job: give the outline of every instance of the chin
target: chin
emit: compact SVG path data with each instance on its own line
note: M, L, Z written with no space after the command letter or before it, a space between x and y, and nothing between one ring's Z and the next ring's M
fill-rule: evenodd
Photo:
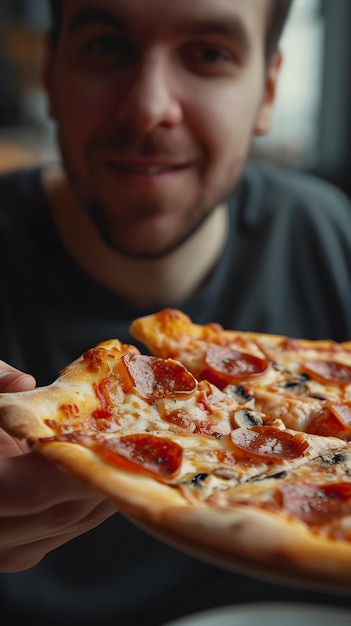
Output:
M158 248L140 247L126 246L125 242L122 244L111 239L108 242L110 246L114 251L123 256L130 259L150 261L156 260L160 259L165 258L173 253L181 244L176 243L159 249Z
M176 229L171 227L172 223L163 224L163 229L161 224L154 224L154 228L146 223L144 229L140 222L137 228L133 227L132 223L125 229L118 228L118 220L113 220L109 225L103 210L102 204L96 203L90 205L87 209L90 217L101 236L115 251L124 256L129 258L149 260L161 259L170 255L184 245L203 225L212 213L216 205L211 209L203 212L197 211L188 216L185 227L175 235Z

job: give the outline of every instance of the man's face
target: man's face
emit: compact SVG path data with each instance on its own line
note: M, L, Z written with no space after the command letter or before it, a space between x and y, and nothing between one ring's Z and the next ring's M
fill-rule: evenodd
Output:
M116 249L128 255L151 257L167 253L190 235L231 189L241 175L250 147L253 134L267 132L278 64L265 65L264 46L269 0L63 0L63 17L59 40L48 62L46 77L51 112L58 122L59 138L65 164L73 189L84 206L95 205L101 211Z

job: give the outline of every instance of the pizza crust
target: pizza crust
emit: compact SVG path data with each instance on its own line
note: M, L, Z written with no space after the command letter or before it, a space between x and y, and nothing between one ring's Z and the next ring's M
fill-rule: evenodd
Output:
M44 437L49 437L54 434L53 430L47 426L43 418L43 414L49 417L55 416L57 409L56 395L50 387L50 393L46 393L47 388L43 388L26 392L21 392L21 395L6 393L0 395L0 425L5 428L7 432L16 437L21 438L26 438L29 443L33 443L37 438ZM57 395L61 395L61 390L59 390Z
M131 515L138 515L138 511L143 510L151 520L157 520L166 506L182 507L187 505L186 501L178 490L160 482L145 474L138 472L135 475L104 462L94 451L77 444L68 443L60 441L52 441L48 442L37 442L33 448L65 471L79 477L91 486L103 493L116 504Z
M92 451L75 444L61 442L37 443L35 448L52 462L96 488L114 502L131 521L156 537L195 556L225 568L277 579L310 586L326 587L334 590L351 589L351 545L345 541L335 541L315 535L301 523L251 506L235 505L230 508L215 507L205 503L189 503L183 496L179 489L157 481L150 476L137 472L133 474L108 465Z
M98 400L93 391L93 384L110 373L115 361L128 351L138 354L137 348L122 343L118 340L109 340L99 344L96 348L102 351L102 356L100 360L100 370L98 374L93 368L89 369L84 360L84 354L71 363L60 372L57 380L48 385L27 391L0 394L0 424L13 436L26 439L31 443L37 439L54 435L55 431L48 426L46 422L51 419L57 419L59 408L64 404L77 406L83 415L87 415L98 406Z
M178 341L183 337L198 339L210 342L212 340L216 341L219 337L228 339L246 337L255 340L262 338L271 341L272 345L279 345L282 341L286 341L287 337L283 335L266 333L261 332L232 330L224 329L220 324L214 323L203 324L203 325L192 322L191 318L181 311L176 309L166 308L155 313L138 318L133 321L130 326L130 331L132 336L137 339L161 346L168 339ZM327 349L333 346L339 346L346 350L351 350L351 341L347 341L338 343L330 339L311 340L304 338L293 338L292 341L297 341L306 348L315 347L319 349Z
M225 510L208 507L191 507L165 510L162 520L162 527L169 529L174 535L186 540L188 546L201 557L231 569L243 568L249 573L255 572L274 577L279 581L283 579L301 584L340 590L344 589L349 591L351 583L351 545L345 541L335 541L314 535L297 522L293 522L282 517L260 509L238 505L234 508Z
M16 393L0 393L0 424L11 434L16 437L25 438L31 443L39 438L49 437L55 434L54 430L47 425L46 421L57 419L59 407L65 404L76 405L82 409L82 413L87 413L92 410L98 405L98 400L93 396L90 383L86 381L75 385L73 381L64 381L59 379L50 385L32 390Z

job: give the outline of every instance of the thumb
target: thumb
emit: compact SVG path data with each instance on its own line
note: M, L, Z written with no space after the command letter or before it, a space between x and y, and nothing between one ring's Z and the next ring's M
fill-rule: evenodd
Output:
M36 384L34 377L30 375L13 368L7 364L0 360L0 392L15 392L29 390L34 388Z

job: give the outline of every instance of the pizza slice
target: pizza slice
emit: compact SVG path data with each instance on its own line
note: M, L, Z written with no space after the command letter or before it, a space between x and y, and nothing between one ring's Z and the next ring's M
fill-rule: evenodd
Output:
M251 399L251 406L272 416L279 416L288 428L328 435L341 434L343 439L351 439L351 410L347 408L351 398L351 342L340 344L328 340L312 341L259 333L226 330L217 324L198 325L193 323L190 318L180 311L172 309L165 309L154 314L136 319L129 328L132 336L143 343L153 354L174 357L184 363L197 379L209 380L227 393L238 398ZM324 411L325 404L329 406L341 406L339 411Z
M348 463L336 461L349 454L349 444L337 438L287 429L282 421L238 401L206 380L199 380L176 359L143 355L133 346L111 340L92 348L64 369L51 385L29 391L0 395L0 424L13 436L25 438L33 448L67 472L82 479L114 501L130 519L158 537L200 557L228 567L239 567L339 586L351 584L351 541L345 533L337 535L335 528L346 524L351 495L342 487L343 507L337 509L333 533L323 536L307 523L303 523L283 507L264 506L260 485L280 485L283 480L290 481L291 471L306 470L301 479L308 484L309 467L329 462L329 482L348 483ZM319 548L325 560L319 570L311 561ZM298 554L298 546L311 552ZM267 489L267 502L273 499ZM325 490L327 501L332 495Z
M232 382L233 384L246 378L261 380L267 376L272 377L273 373L265 354L260 348L255 339L255 334L223 329L221 325L214 323L203 325L193 323L189 317L179 310L168 308L147 316L135 319L130 327L131 336L144 344L153 354L164 358L171 357L180 361L198 378L202 377L205 370L209 378L213 376L218 387ZM237 358L230 359L230 349L237 352ZM226 355L228 349L228 363L222 362Z
M198 473L210 472L214 469L230 470L236 482L242 482L253 476L278 472L288 466L300 464L320 454L325 445L335 447L341 445L339 439L326 438L286 429L282 421L237 402L236 398L224 393L207 381L199 381L180 363L175 360L143 355L133 346L114 340L104 342L89 350L65 368L51 385L25 392L0 394L0 418L2 426L17 437L25 437L36 449L55 459L57 449L61 465L66 450L75 472L73 450L77 451L77 456L87 453L116 466L127 466L140 473L150 472L164 482L170 474L180 482L188 475L191 481ZM80 470L87 471L89 480L91 470L88 464Z

